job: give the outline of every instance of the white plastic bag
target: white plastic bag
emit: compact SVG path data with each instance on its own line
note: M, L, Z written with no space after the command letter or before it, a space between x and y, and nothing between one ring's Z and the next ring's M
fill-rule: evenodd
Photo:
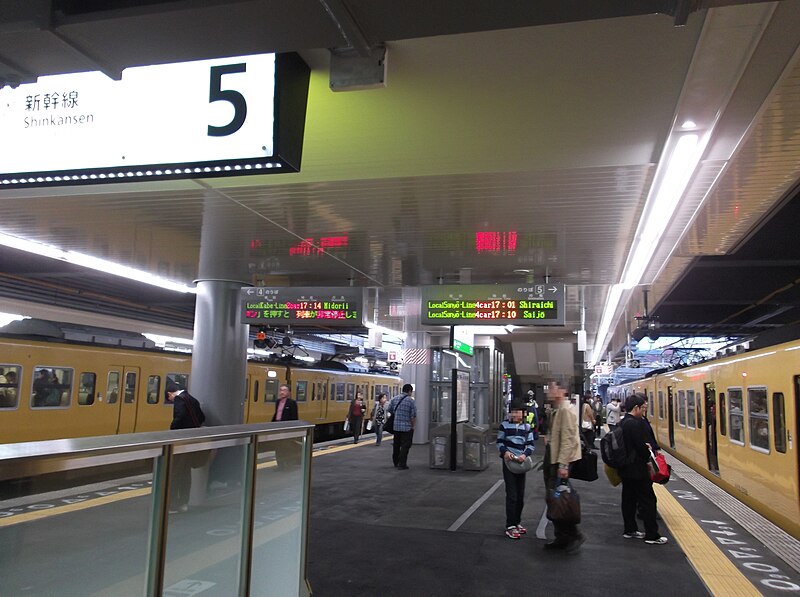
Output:
M367 431L371 431L373 428L373 421L371 420L369 420L366 425L366 429Z
M349 420L345 420L343 428L344 432L348 432L350 428L350 424Z

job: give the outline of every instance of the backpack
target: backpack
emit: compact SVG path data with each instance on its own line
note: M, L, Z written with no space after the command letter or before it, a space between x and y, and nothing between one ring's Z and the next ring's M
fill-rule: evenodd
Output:
M600 451L603 462L614 469L621 469L629 463L624 440L622 426L619 425L603 437L600 442Z

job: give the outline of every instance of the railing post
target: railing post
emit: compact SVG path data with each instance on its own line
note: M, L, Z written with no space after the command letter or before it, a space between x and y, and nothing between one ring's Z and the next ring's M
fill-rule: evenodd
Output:
M144 589L144 597L156 597L161 595L163 587L167 539L167 512L170 490L170 483L173 454L172 445L165 445L162 450L162 454L154 459L152 493L152 506L149 537L147 566L145 573L146 583Z
M241 541L239 575L239 597L248 597L250 593L253 547L254 520L256 491L257 487L256 478L257 473L258 435L254 433L250 438L250 442L247 446L245 462L245 475L243 487L243 502L241 524Z

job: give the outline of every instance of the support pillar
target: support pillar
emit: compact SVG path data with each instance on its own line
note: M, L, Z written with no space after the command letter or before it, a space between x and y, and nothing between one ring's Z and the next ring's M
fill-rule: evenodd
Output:
M194 328L194 343L189 392L201 401L209 425L242 424L244 420L248 332L249 326L240 322L239 289L249 284L246 273L247 253L246 233L235 223L241 221L230 212L238 208L210 190L204 202Z
M403 288L403 295L406 316L405 323L406 338L404 352L404 361L402 369L402 384L411 383L415 390L414 394L417 410L417 416L416 429L413 440L414 444L423 444L428 443L429 437L431 414L431 395L430 388L432 355L431 350L431 337L429 333L421 330L421 289L417 287Z

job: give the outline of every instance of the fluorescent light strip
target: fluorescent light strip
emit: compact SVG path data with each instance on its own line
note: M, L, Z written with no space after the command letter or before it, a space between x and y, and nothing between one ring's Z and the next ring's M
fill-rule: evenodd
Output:
M604 312L598 329L592 354L592 361L594 366L601 360L602 352L606 344L606 338L610 329L612 320L615 313L624 288L621 284L616 284L610 288L606 299Z
M370 329L378 330L384 334L392 336L401 340L405 340L407 336L405 332L401 332L390 329L368 321L364 323L364 326Z
M0 232L0 245L47 257L140 282L166 289L184 293L196 293L196 289L181 283L176 282L139 270L74 251L66 251L54 246L13 236Z

